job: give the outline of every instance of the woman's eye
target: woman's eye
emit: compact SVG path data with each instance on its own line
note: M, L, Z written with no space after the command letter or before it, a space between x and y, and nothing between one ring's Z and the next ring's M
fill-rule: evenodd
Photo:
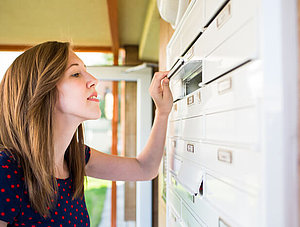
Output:
M72 74L72 77L77 77L81 74L79 73L74 73L76 74Z

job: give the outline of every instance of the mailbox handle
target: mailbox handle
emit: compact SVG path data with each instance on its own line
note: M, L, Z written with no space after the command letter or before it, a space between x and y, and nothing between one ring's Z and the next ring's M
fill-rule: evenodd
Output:
M184 63L184 59L180 58L179 59L175 65L174 65L170 71L167 76L169 79L173 76Z

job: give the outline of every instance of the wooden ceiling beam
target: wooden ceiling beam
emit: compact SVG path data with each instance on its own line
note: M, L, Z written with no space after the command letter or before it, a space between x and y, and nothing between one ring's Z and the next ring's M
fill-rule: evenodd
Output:
M108 11L110 27L112 44L112 50L114 57L114 65L118 65L119 47L120 47L119 40L118 18L118 0L107 0Z
M99 52L108 53L112 53L112 47L108 46L73 46L73 50L76 52Z
M97 52L108 53L112 53L112 47L108 46L83 46L75 45L71 48L76 52ZM32 47L32 45L1 45L0 43L0 51L24 51Z
M24 51L30 48L31 47L33 46L27 45L1 45L0 43L0 51Z

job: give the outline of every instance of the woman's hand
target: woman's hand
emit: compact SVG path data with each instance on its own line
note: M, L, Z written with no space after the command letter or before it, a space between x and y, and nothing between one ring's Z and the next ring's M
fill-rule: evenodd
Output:
M169 80L167 77L168 71L164 71L166 72L157 72L155 73L150 86L149 88L149 92L156 106L156 110L158 114L163 115L169 115L170 111L171 111L173 102L173 98L169 87Z
M91 148L91 157L86 166L86 174L89 176L104 179L115 181L131 181L150 180L157 176L158 171L164 151L168 120L168 116L172 108L173 100L171 92L169 88L169 81L167 77L168 72L156 72L153 78L149 90L157 108L155 117L150 135L146 145L141 153L136 158L120 157L99 152L96 150Z

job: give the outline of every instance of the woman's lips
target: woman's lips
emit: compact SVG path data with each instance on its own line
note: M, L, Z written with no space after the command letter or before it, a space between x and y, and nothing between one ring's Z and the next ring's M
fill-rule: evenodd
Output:
M90 101L92 101L99 102L99 98L97 92L93 92L87 99Z
M98 96L92 96L87 99L90 101L92 101L99 102L99 98L96 97Z

